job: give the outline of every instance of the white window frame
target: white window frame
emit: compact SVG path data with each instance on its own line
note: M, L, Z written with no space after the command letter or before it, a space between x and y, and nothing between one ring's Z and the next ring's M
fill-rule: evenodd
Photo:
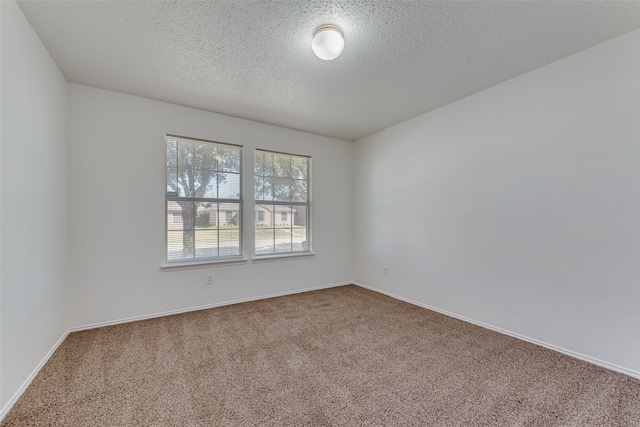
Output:
M313 256L312 245L312 193L311 189L312 185L312 159L310 156L297 154L280 152L272 150L258 148L254 150L254 162L253 166L254 174L254 182L257 182L256 177L259 176L265 178L265 175L256 175L256 169L257 153L259 152L303 158L307 160L306 192L307 194L306 201L279 201L259 199L256 194L256 183L254 186L254 197L255 205L292 206L292 210L297 206L302 206L306 208L306 246L301 250L295 250L284 252L275 252L275 233L274 236L274 250L270 252L255 253L253 258L254 262L276 260L280 258L301 257ZM288 221L293 228L294 222L294 216L293 212L289 212L287 216ZM271 215L274 223L270 226L276 228L275 223L276 213L272 211ZM254 243L257 241L256 234L258 227L254 228ZM254 223L258 220L256 216Z
M188 268L206 267L212 265L221 265L243 263L248 260L244 257L243 238L243 176L244 172L243 157L243 147L240 145L175 135L165 134L165 180L164 184L165 202L165 219L164 262L161 266L161 270L172 270ZM230 147L239 151L239 171L237 172L239 180L239 198L230 199L215 197L187 197L181 196L176 192L167 191L168 173L168 165L167 154L169 141L176 141L174 140L201 143L209 143L224 147ZM218 239L218 255L207 257L195 257L189 258L169 259L169 241L168 236L169 226L168 222L169 215L168 202L178 200L201 202L209 202L219 204L216 222L219 237L220 215L224 210L220 210L220 204L231 203L238 205L239 255L219 255L220 244ZM198 210L194 208L194 216Z

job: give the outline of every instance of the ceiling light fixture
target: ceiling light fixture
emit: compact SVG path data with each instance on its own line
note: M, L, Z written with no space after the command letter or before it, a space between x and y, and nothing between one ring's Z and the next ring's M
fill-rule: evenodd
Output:
M332 60L338 57L342 53L344 46L343 32L339 27L329 24L318 26L314 32L312 43L312 50L320 59L327 60Z

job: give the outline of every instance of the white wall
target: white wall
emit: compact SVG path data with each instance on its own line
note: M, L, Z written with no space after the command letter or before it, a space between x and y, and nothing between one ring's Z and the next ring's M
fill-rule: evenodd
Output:
M351 197L352 143L136 97L74 84L70 86L70 242L73 325L79 326L266 295L346 282L352 278ZM244 183L245 217L250 225L244 239L247 256L252 256L253 180L251 175L254 149L261 148L312 156L313 166L312 186L313 202L312 214L313 246L316 257L272 262L166 272L159 271L164 255L164 137L166 133L244 145L245 179ZM215 285L204 285L207 272L213 272Z
M2 254L0 280L1 303L0 310L0 370L0 408L4 408L45 356L67 329L68 288L67 283L67 133L67 83L15 2L1 1L1 101L2 120L0 141L1 163L1 197L0 222L2 230L0 246Z
M617 366L640 375L640 29L528 73L447 106L356 142L354 154L354 279L364 284L427 305ZM389 276L382 275L385 263L389 268Z

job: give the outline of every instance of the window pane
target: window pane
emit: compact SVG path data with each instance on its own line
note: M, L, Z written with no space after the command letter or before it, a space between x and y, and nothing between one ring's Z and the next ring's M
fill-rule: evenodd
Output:
M266 152L265 151L263 155L264 157L264 167L263 165L264 176L274 176L274 153Z
M298 226L294 225L292 228L292 251L301 251L308 250L307 233L306 226Z
M167 230L193 230L193 225L194 203L185 201L176 202L174 201L167 201Z
M274 156L274 162L275 176L279 177L283 177L287 178L291 176L291 156L289 155L275 153Z
M182 208L175 202L167 202L167 259L178 259L183 258L183 227Z
M195 193L195 197L214 198L219 198L220 196L218 192L217 181L219 178L219 174L216 172L202 172L200 179L198 183L198 189Z
M222 256L240 255L240 229L237 227L221 227L219 233L220 238L219 247L219 255Z
M167 140L167 146L166 163L168 168L173 168L174 170L177 166L178 158L178 145L177 141L173 140Z
M301 180L297 180L292 180L291 196L291 200L295 202L307 202L307 181Z
M273 197L275 201L291 201L291 180L287 178L273 178Z
M219 164L218 168L220 171L240 173L240 148L232 147L218 146L218 156Z
M256 150L255 153L254 170L254 174L256 177L259 176L263 176L265 175L264 170L264 159L265 153L262 151Z
M255 208L256 215L255 216L256 220L255 227L262 226L271 226L271 220L270 213L272 209L272 206L257 204L256 203Z
M203 198L201 197L213 198L217 198L216 189L216 181L217 173L209 170L185 168L179 168L177 178L179 191L178 196L183 197L190 197Z
M195 186L194 174L193 170L189 168L179 167L177 172L178 192L178 197L193 197Z
M196 228L195 233L195 258L206 258L218 256L218 229L214 227L209 228Z
M178 229L182 230L182 210L180 206L177 202L169 201L167 203L167 229ZM179 223L177 218L180 218Z
M175 167L168 167L166 170L166 192L171 195L178 195L178 190L177 171Z
M292 208L294 218L293 223L294 226L301 226L306 227L308 218L307 217L307 212L308 208L304 205L293 205Z
M296 156L292 156L291 173L291 178L302 179L307 179L307 166L308 162L306 157Z
M264 186L264 177L257 175L256 175L254 180L255 190L255 200L264 200L263 190Z
M219 193L218 197L222 199L240 199L240 175L237 173L218 173L218 183Z
M217 157L216 157L218 149L215 144L203 142L194 142L194 154L190 166L194 169L199 169L203 171L215 171L217 168Z
M292 231L291 227L292 213L292 207L288 206L276 205L275 208L275 252L290 252L292 249Z
M219 218L221 226L233 226L238 227L240 224L239 220L240 216L239 203L219 203Z
M255 253L257 254L274 253L274 229L271 225L265 224L260 225L256 224L255 245ZM266 212L265 215L265 220L269 221L270 217Z
M307 206L292 206L293 215L292 236L293 251L303 251L309 249L307 231Z
M193 258L194 254L194 241L193 239L195 206L193 202L180 201L182 202L167 201L167 259Z
M195 228L200 229L216 227L218 223L218 204L211 202L198 202L197 204L196 211Z
M290 227L281 227L277 226L275 230L275 253L282 252L291 252L292 250L291 230Z
M177 142L178 146L178 166L185 168L186 167L192 167L193 163L194 153L193 154L194 147L194 143L186 141L180 140Z
M183 239L182 241L183 231L167 231L167 259L172 260L183 259Z
M273 178L269 177L260 178L260 182L255 185L259 185L261 184L261 188L256 187L256 200L264 201L268 201L273 200Z
M275 226L291 226L293 218L292 212L293 213L291 206L275 205L276 213L276 221Z

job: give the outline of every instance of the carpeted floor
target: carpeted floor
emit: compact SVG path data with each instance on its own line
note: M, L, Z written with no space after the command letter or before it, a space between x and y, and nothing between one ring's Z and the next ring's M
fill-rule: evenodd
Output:
M15 426L457 426L640 426L640 381L519 340L457 320L354 286L340 287L78 332L69 335L0 425L4 427Z

